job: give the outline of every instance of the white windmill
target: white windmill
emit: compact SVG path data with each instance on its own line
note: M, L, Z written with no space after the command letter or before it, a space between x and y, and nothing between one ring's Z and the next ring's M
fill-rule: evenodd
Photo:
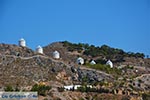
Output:
M58 51L54 51L53 54L53 58L58 59L60 58L60 53Z
M113 64L109 59L106 63L106 65L109 65L111 67L109 68L113 68Z
M24 47L26 47L26 42L22 37L19 41L19 46Z
M84 63L84 59L80 57L79 57L76 62L77 62L77 64L83 65Z
M36 48L36 52L42 54L43 54L43 49L40 45Z

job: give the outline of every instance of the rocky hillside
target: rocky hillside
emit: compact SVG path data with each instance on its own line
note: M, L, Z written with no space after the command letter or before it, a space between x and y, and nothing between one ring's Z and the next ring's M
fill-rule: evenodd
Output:
M81 99L86 100L99 100L100 98L104 99L113 100L110 98L116 98L116 100L121 100L124 98L130 98L136 95L136 97L140 96L138 93L143 91L150 92L150 82L149 78L150 68L150 59L143 58L143 54L138 53L134 54L128 54L123 51L119 49L115 49L108 47L104 47L99 48L83 44L74 44L68 43L64 42L57 42L50 44L44 47L43 46L44 54L40 54L27 47L22 47L15 45L4 44L0 44L0 89L5 91L8 86L12 86L13 89L17 87L20 90L24 90L28 91L33 89L31 88L36 84L41 84L47 85L53 88L47 92L45 96L40 98L44 99L49 97L50 99L70 100L74 99L77 100ZM61 90L63 86L73 85L92 85L94 88L90 90L88 89L82 88L78 91L72 92L74 91L67 91ZM78 57L82 57L85 61L85 65L79 65L75 62ZM61 59L54 59L52 55L56 49L60 54ZM114 68L109 68L111 67L105 65L107 59L111 59L114 64ZM95 60L97 64L95 65L90 65L89 63L91 59ZM109 54L109 50L116 50L110 52L114 55ZM107 98L107 94L112 97ZM114 94L118 94L118 98L114 95ZM93 51L94 55L91 55ZM102 51L104 53L98 53ZM97 94L99 93L105 93L103 94ZM71 98L70 95L74 95ZM93 98L95 95L95 99Z
M1 51L0 52L0 77L1 79L0 84L5 86L6 85L18 85L22 86L25 85L25 86L29 85L34 84L34 82L46 81L55 80L62 80L67 84L72 84L72 81L75 81L80 83L83 80L81 79L87 75L85 74L89 74L89 76L88 78L93 80L94 81L100 81L104 79L105 78L109 80L111 80L111 77L105 73L97 72L90 69L84 69L80 68L76 63L75 65L76 59L77 57L67 52L67 51L61 44L57 43L53 44L48 46L44 48L44 53L46 54L38 54L32 50L28 48L24 47L21 47L14 45L1 44L0 47ZM58 50L59 51L61 55L61 59L57 60L52 58L52 53L54 50ZM72 64L68 64L68 62L72 62Z
M27 47L20 47L16 45L2 44L0 44L0 55L5 55L3 56L7 55L11 55L25 57L29 57L34 55L35 53L35 52Z

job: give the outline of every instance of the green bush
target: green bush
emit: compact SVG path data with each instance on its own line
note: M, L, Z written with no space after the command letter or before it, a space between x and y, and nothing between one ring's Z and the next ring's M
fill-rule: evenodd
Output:
M13 91L16 92L21 90L17 87L19 86L14 87L14 88L10 85L9 85L5 87L4 90L4 91L11 92Z
M38 92L39 95L46 96L46 92L52 88L50 86L40 85L36 84L32 87L31 91L34 91Z
M84 86L80 87L79 86L77 90L81 92L86 92L86 87Z
M4 91L9 92L10 92L14 91L12 86L9 85L5 87L4 90Z

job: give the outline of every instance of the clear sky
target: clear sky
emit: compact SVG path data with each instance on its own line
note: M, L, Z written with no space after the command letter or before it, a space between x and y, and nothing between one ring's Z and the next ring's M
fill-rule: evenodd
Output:
M120 48L126 51L138 52L142 52L149 55L150 53L150 0L0 0L0 43L17 44L19 39L23 37L27 42L28 47L35 49L38 45L45 46L53 42L66 40L75 43L79 42L93 44L97 46L100 46L104 44L111 46L111 47Z

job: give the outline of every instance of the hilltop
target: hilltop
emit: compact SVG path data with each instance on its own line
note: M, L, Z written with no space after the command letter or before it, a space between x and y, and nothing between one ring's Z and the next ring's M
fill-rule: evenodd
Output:
M0 44L0 84L1 90L7 90L8 86L12 88L13 92L16 88L19 90L23 90L28 91L32 90L35 84L43 84L52 88L45 93L45 96L40 98L48 98L50 94L51 99L58 99L66 100L64 99L72 100L73 98L77 100L82 98L85 100L91 100L95 95L95 100L97 100L101 98L106 99L117 98L118 100L122 100L122 98L141 97L140 93L148 93L150 88L150 79L149 81L150 75L150 58L143 58L146 56L142 53L125 52L121 49L113 48L106 45L99 47L92 45L80 43L79 44L71 43L67 41L62 42L56 42L43 47L44 54L40 54L27 47L23 47L15 45L5 44ZM91 85L95 88L92 89L84 88L83 87L77 91L64 91L62 87L64 86L73 85L71 84L78 85L83 85L81 86ZM78 57L82 57L86 62L82 65L77 64L76 61ZM105 64L109 58L114 64L114 68L111 68ZM53 58L53 52L57 50L60 54L60 59ZM90 60L94 60L96 63L96 65L90 65ZM69 98L68 95L74 95ZM110 95L110 98L109 98L105 95ZM120 95L116 97L114 94ZM103 93L105 94L98 94Z

